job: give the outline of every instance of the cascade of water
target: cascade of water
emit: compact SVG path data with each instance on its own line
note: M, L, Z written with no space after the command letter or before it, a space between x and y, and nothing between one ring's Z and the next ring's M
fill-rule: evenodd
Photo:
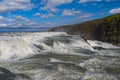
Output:
M12 77L13 79L11 80L54 80L52 79L59 80L119 80L119 69L120 62L119 64L120 56L120 48L111 44L103 42L90 40L85 40L79 36L71 35L61 32L43 32L39 33L38 32L34 33L10 33L12 34L5 33L0 35L0 72L4 72L0 74L0 80L6 80ZM7 73L10 72L9 74ZM3 76L8 76L6 77Z

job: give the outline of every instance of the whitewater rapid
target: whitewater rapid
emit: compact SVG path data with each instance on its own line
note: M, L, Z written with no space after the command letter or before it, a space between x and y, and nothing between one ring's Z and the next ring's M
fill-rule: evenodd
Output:
M20 33L19 35L17 34L4 34L1 36L0 37L0 60L4 60L17 59L25 57L31 55L38 54L40 50L39 48L38 50L38 46L40 46L44 48L45 49L40 51L50 51L57 52L61 54L67 53L69 52L71 54L75 52L72 49L76 47L86 49L93 51L93 48L82 39L83 38L78 37L70 36L65 33L56 32L56 33L51 32L47 33L43 32L44 33ZM59 36L61 37L63 35L69 38L71 37L71 39L68 39L69 40L71 40L71 43L69 44L64 43L64 40L62 43L60 40L54 39L55 36ZM75 40L74 38L79 38ZM53 42L52 43L52 39L53 37ZM48 45L51 44L53 45ZM67 39L66 37L66 41ZM49 44L46 44L47 43Z
M120 47L107 43L99 41L87 40L87 41L77 35L68 35L67 33L61 32L44 32L26 33L22 32L24 33L0 33L0 71L2 71L0 74L0 80L6 80L9 78L12 78L12 80L118 80L120 79L119 70L117 73L116 69L120 69L120 63L118 62L120 59ZM8 78L4 76L7 76L5 75L9 75ZM1 73L5 73L3 77L3 74Z

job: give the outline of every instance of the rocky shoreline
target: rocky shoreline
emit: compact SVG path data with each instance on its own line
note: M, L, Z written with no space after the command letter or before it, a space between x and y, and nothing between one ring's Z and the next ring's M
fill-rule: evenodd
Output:
M60 32L65 32L72 35L79 35L84 37L88 39L95 40L97 40L105 42L111 43L115 45L120 46L120 14L116 14L116 15L109 16L104 18L90 21L78 24L71 25L58 27L53 28L49 31Z

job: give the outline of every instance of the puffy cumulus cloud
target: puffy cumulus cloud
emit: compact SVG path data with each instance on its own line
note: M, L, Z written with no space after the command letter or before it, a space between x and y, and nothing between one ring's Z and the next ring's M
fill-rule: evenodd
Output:
M35 16L39 16L41 18L49 18L55 16L51 13L47 14L44 14L36 13Z
M20 15L21 16L16 16L8 17L7 19L5 16L3 21L2 19L0 22L0 27L3 28L3 27L10 28L41 28L52 27L53 26L52 23L48 22L42 22L44 23L39 22L35 22L27 18ZM1 18L3 17L1 16L0 16Z
M82 13L81 12L77 10L73 9L65 9L64 11L63 9L62 16L72 16L78 14Z
M30 22L30 20L22 16L17 16L15 17L16 19L21 21L21 20L26 22Z
M1 20L0 23L0 27L8 27L12 28L19 27L31 27L35 24L30 24L33 22L28 19L24 17L20 16L15 16L12 18L4 18L4 20Z
M92 2L99 2L103 0L80 0L79 3L83 3Z
M14 19L10 19L13 21L10 23L10 27L12 24L12 27L32 27L32 28L40 26L38 25L39 24L35 22L28 19L28 18L21 16L15 16Z
M111 14L115 14L120 13L120 8L114 8L116 9L112 9L108 12Z
M46 10L50 11L55 12L59 9L55 8L57 7L64 4L68 4L72 2L74 0L43 0L44 5L45 3L44 7L41 7L41 10Z
M4 0L0 1L0 13L4 13L9 11L22 10L28 10L32 8L32 5L30 0Z

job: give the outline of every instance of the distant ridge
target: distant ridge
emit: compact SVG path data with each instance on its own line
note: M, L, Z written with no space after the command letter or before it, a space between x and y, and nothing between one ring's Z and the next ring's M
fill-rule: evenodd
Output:
M52 28L50 31L58 31L67 32L69 34L75 34L80 35L87 38L87 39L98 40L106 42L109 42L115 45L120 45L120 14L117 14L103 18L90 21L89 21L82 23L71 25L64 26Z

